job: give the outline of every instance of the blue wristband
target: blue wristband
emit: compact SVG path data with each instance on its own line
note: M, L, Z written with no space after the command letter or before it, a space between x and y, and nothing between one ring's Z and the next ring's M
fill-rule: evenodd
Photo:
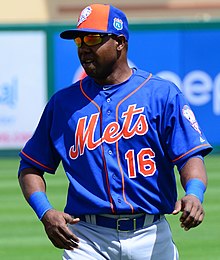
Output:
M32 193L28 201L30 205L33 209L37 215L40 220L41 220L44 215L48 210L53 208L48 200L46 195L45 193L41 191L37 191L37 192Z
M206 189L206 187L202 181L198 179L194 178L192 179L191 179L186 183L185 192L186 190L186 195L193 195L197 197L200 201L202 204L204 197L204 193Z

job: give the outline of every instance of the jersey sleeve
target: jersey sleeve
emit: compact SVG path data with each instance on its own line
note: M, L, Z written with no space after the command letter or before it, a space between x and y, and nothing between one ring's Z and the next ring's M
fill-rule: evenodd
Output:
M187 101L182 93L176 86L172 86L172 88L169 102L167 102L166 108L164 111L164 135L165 145L169 156L172 162L179 168L187 160L191 157L197 154L204 156L212 151L212 146L208 142L203 132L198 123L194 114Z
M38 125L32 137L26 144L19 154L22 159L21 162L24 160L29 164L39 169L39 170L51 173L55 173L60 161L60 157L53 144L53 141L51 135L51 130L53 122L53 99L51 99L46 106L44 110Z

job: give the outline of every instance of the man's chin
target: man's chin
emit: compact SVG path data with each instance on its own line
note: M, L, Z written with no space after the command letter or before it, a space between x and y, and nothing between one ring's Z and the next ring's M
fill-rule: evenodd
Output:
M96 72L94 68L95 67L91 68L93 67L83 66L84 70L88 76L93 77L95 76Z

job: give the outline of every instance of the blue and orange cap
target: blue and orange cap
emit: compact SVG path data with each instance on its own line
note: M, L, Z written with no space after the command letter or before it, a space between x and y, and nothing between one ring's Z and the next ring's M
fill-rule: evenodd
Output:
M77 28L64 31L60 34L61 38L69 40L75 38L77 34L81 32L102 33L108 33L118 35L124 35L127 41L129 39L128 22L125 14L120 10L111 5L103 4L93 4L88 6L82 10L78 19Z

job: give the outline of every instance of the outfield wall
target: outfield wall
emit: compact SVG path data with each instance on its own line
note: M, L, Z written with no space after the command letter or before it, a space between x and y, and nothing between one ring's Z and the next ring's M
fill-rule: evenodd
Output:
M41 25L35 24L33 25L10 25L0 26L0 135L0 154L9 154L20 149L33 132L48 98L56 91L70 84L85 75L79 63L76 50L73 42L60 39L59 34L62 30L72 28L67 24L47 24ZM128 56L130 65L138 67L174 81L184 93L196 115L197 120L212 145L219 151L220 143L220 53L219 49L220 43L220 21L206 23L191 23L131 24Z

